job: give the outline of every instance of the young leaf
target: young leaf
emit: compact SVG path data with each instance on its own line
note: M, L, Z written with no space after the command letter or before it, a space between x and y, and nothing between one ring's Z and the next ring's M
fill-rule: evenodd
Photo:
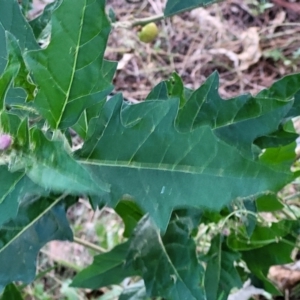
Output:
M173 209L182 205L183 201L185 206L199 207L218 210L237 198L245 198L262 194L268 191L277 191L293 178L289 166L260 160L248 155L248 148L243 151L244 147L237 147L237 141L235 136L225 142L215 135L215 131L205 124L190 128L188 131L182 132L174 125L179 107L179 99L170 99L162 101L148 101L135 105L127 105L123 103L121 95L117 95L105 103L99 117L95 120L96 124L94 132L78 153L86 161L81 161L97 178L112 185L110 196L96 201L101 203L108 202L112 207L126 194L131 196L142 210L149 213L159 227L165 230ZM221 103L216 99L216 111ZM186 116L186 123L190 120ZM260 125L259 115L257 121ZM210 115L213 120L215 115ZM282 110L287 109L283 105Z
M125 261L129 247L129 242L124 243L119 245L112 249L111 251L95 256L92 264L88 267L82 271L77 274L73 280L71 286L74 287L79 287L93 289L97 289L105 286L114 284L118 284L127 277L139 275L132 267L125 267Z
M33 201L26 201L21 204L18 214L15 218L6 223L0 227L0 261L1 269L6 271L0 273L0 289L14 281L22 281L26 283L30 282L35 278L36 258L39 250L48 242L52 240L72 240L72 233L67 221L65 213L65 203L60 203L64 196L55 199L51 198L43 198Z
M127 260L127 265L132 267L141 274L144 280L148 297L160 296L167 299L179 300L186 299L205 299L201 285L203 279L204 271L198 261L196 254L196 246L191 236L191 232L194 227L195 219L199 220L199 216L186 214L177 215L175 211L174 217L170 223L165 234L161 236L159 230L151 221L147 216L140 221L133 235L130 239L130 248Z
M105 0L80 0L76 1L66 0L53 12L51 22L52 27L51 36L51 41L47 48L35 51L30 51L25 54L25 61L30 71L32 72L34 81L39 88L35 101L36 107L47 121L52 128L66 128L74 125L84 110L89 107L97 103L112 90L112 85L103 78L102 70L103 56L110 28L110 24L105 14L104 6Z

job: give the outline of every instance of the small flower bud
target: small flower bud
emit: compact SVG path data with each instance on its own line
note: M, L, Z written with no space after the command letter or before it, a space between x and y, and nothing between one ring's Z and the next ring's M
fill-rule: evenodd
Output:
M8 149L11 145L12 143L12 139L10 135L6 134L0 134L0 150L4 150Z

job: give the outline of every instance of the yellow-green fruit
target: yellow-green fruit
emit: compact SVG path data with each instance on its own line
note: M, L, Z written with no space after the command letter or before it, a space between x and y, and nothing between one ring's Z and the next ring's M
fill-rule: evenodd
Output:
M143 27L141 31L138 34L140 41L147 43L149 43L151 42L157 37L158 33L158 29L155 23L151 22L153 23L149 23Z

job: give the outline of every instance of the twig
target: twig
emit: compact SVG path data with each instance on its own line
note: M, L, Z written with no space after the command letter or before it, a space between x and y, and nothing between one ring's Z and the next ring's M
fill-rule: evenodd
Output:
M76 242L76 243L84 246L100 253L108 252L107 251L107 250L101 247L89 242L84 240L77 237L74 237L74 242Z
M160 15L155 15L150 17L137 19L133 19L132 21L122 21L113 23L111 24L115 27L113 28L125 28L130 29L137 26L142 26L152 22L154 22L162 20L165 18L164 14L158 14Z

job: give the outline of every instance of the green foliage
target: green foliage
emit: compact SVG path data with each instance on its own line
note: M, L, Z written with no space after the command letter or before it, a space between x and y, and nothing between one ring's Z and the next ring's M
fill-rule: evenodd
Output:
M288 75L254 96L246 94L224 101L218 93L219 77L215 71L197 90L186 89L180 77L176 72L169 79L158 84L141 103L132 105L124 100L121 93L108 99L117 63L104 60L104 53L111 25L105 13L105 0L61 0L47 6L41 16L28 23L22 13L26 14L31 1L24 1L22 8L15 0L2 0L0 14L0 135L4 134L12 139L11 146L0 151L0 289L5 290L1 299L21 299L21 294L13 282L29 283L35 278L36 258L40 249L51 240L72 240L72 233L66 218L66 210L83 196L89 199L93 208L109 206L117 212L125 224L124 241L107 252L95 256L92 264L77 274L72 282L71 286L94 289L121 283L130 276L132 284L123 287L123 292L118 291L121 300L160 297L167 299L227 299L231 289L242 285L241 274L236 267L237 263L247 264L243 276L257 278L268 292L279 293L267 278L268 269L271 265L289 262L291 253L296 245L299 223L292 218L284 217L278 222L269 224L259 217L262 212L280 211L285 207L277 195L280 189L300 175L291 168L295 160L296 137L291 119L300 115L300 74ZM165 10L166 17L198 6L208 5L214 1L195 0L185 1L169 0ZM71 130L76 132L82 139L83 147L76 151L72 149ZM202 249L203 238L199 236L199 226L215 229L208 233L208 244ZM50 43L41 47L37 43L45 37Z
M169 16L181 13L182 12L196 8L200 6L205 6L221 1L219 0L191 0L187 1L175 0L168 0L165 8L164 13L165 16Z
M7 285L5 289L1 298L1 300L23 300L22 296L20 292L17 287L13 284L12 283L8 285Z
M234 262L239 261L240 257L240 253L233 251L226 245L226 241L222 235L216 235L211 242L211 246L207 254L207 264L205 274L205 284L206 296L208 300L219 299L227 299L232 287L241 287L242 283L241 279L235 267L234 266Z

